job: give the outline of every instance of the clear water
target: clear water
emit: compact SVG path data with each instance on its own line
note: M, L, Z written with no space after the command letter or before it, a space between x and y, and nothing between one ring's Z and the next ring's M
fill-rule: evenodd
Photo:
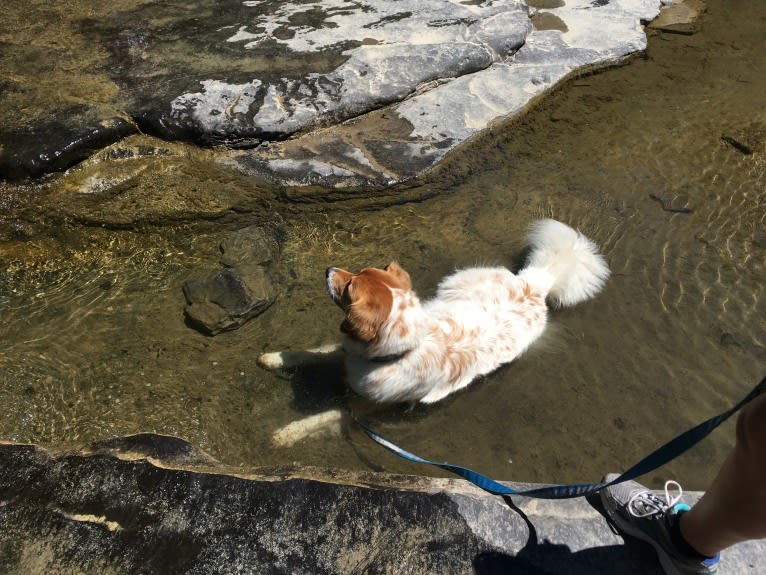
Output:
M451 155L440 168L400 192L432 199L379 208L366 201L290 205L279 190L257 189L245 178L233 177L205 154L178 155L172 171L159 161L131 174L134 189L153 190L174 202L200 173L223 189L263 195L265 208L247 219L276 222L286 231L282 255L274 271L281 297L266 313L237 331L206 338L184 324L182 283L217 269L218 243L246 220L110 230L71 222L65 213L82 174L68 174L32 189L0 184L3 226L26 230L0 242L0 439L66 447L105 437L148 431L181 436L226 463L245 466L291 463L416 473L441 473L396 460L349 426L341 436L314 437L286 450L271 446L271 433L281 425L331 406L351 406L366 412L378 430L422 455L474 467L501 479L541 482L590 481L631 464L667 439L731 405L764 375L766 364L766 110L762 104L766 86L766 5L759 1L709 1L701 32L692 36L651 34L647 55L617 69L571 81L519 120L497 126ZM552 313L551 329L530 353L433 407L372 409L347 396L339 370L303 371L284 378L258 369L255 359L262 351L313 347L336 339L341 314L325 295L324 270L329 264L352 268L398 260L410 273L421 296L427 296L441 277L459 266L515 263L523 251L522 238L530 220L551 216L576 226L601 245L614 273L604 293L590 303ZM646 480L653 484L672 476L691 489L703 489L733 441L731 421L703 443ZM721 138L731 135L754 143L754 154L744 154ZM65 39L72 61L87 62L87 47ZM52 20L56 11L34 3L28 9ZM24 32L27 18L4 38Z

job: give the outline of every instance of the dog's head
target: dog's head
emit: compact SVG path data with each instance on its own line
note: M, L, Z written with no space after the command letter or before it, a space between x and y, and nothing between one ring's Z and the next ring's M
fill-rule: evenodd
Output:
M410 275L393 261L383 269L373 268L366 268L357 273L352 273L342 269L333 267L328 268L326 274L327 288L332 299L345 312L345 318L341 325L341 331L358 341L366 344L380 342L382 328L389 323L392 314L395 298L400 298L412 289Z

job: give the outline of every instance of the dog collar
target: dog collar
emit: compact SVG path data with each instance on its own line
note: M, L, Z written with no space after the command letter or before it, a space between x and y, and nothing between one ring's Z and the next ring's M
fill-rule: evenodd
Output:
M408 350L398 354L393 354L382 356L369 357L368 360L375 363L386 363L398 360L405 356L410 351Z

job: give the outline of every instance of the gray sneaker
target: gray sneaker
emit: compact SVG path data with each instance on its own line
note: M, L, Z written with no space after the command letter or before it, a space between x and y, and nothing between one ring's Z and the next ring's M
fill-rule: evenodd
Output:
M682 490L679 484L669 480L665 485L665 499L635 481L628 481L601 490L600 495L606 512L619 529L632 536L649 543L655 548L661 565L667 575L695 575L716 573L720 555L707 559L689 556L677 549L671 539L670 529L672 516L690 509L689 505L681 501ZM603 482L609 482L617 478L618 474L609 474L604 478ZM678 492L671 497L671 488Z

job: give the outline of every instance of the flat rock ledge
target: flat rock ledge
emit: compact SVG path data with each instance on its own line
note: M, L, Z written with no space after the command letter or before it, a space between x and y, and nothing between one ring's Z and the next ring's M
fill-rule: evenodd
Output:
M466 45L477 58L457 75L445 68L426 77L411 78L405 96L382 110L355 117L334 128L317 131L243 152L230 161L245 170L293 185L328 184L341 187L371 184L391 184L414 178L442 160L452 150L496 121L506 120L523 112L531 103L573 74L614 65L645 49L647 41L642 25L659 15L660 0L569 0L563 1L470 3L456 4L449 2L419 3L417 28L405 41L411 54L427 54L433 47L466 63L469 55L455 53L457 46ZM362 45L345 65L370 72L378 85L402 84L402 71L421 68L426 63L413 59L411 69L404 57L401 65L360 64L372 57ZM209 103L205 91L193 96ZM443 5L451 6L446 19Z
M0 178L24 178L67 168L108 144L138 131L169 140L184 140L221 149L220 162L244 173L262 175L280 184L341 187L385 185L411 179L437 164L446 154L494 122L513 117L571 74L616 64L646 48L647 41L643 26L658 17L662 4L669 4L661 29L668 30L679 17L686 31L701 10L700 0L512 0L454 2L450 0L329 0L313 6L300 1L198 0L188 7L148 3L81 23L82 35L109 55L102 70L119 89L110 101L89 103L58 110L40 110L39 121L16 126L14 109L6 109L0 132Z
M33 445L0 444L0 572L11 574L91 573L108 574L158 573L361 574L377 573L448 574L608 574L661 575L661 571L650 546L615 534L602 515L597 498L553 501L493 497L461 480L301 468L233 469L222 466L178 438L144 434L102 442L80 452L52 452ZM721 575L759 573L766 557L766 541L743 544L724 553Z

